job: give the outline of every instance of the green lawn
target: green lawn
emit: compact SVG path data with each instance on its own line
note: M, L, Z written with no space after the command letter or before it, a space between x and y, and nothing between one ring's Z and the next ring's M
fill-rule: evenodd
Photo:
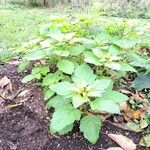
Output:
M38 30L41 25L49 21L50 16L56 14L54 10L53 11L46 9L0 9L0 48L4 48L17 46L23 42L28 40L34 38L34 37Z

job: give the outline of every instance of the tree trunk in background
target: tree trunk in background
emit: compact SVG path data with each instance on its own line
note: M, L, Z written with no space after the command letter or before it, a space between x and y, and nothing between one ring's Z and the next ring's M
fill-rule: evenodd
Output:
M43 6L45 6L46 8L47 4L47 0L43 0Z

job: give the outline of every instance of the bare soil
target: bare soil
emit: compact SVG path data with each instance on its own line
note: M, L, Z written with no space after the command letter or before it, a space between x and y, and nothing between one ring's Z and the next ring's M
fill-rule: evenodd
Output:
M12 64L6 64L0 67L0 79L6 75L12 82L13 92L14 96L19 91L30 90L26 95L21 97L16 97L14 100L8 99L4 101L6 102L0 103L0 150L105 150L110 147L114 147L119 146L113 142L107 135L109 133L113 133L125 135L127 137L128 137L138 144L141 137L142 137L142 133L136 133L129 131L124 130L120 128L116 127L112 124L108 122L104 122L102 130L101 136L96 145L91 145L88 141L84 139L82 134L79 131L79 129L77 125L72 132L65 136L61 136L51 135L48 131L49 121L50 115L51 117L51 112L47 112L45 109L45 103L43 99L43 96L41 87L35 84L29 84L25 85L21 84L20 80L27 72L22 73L24 74L18 74L16 70L17 66ZM10 107L7 109L3 109L18 103L22 102L20 106ZM145 148L138 146L137 150L147 150Z

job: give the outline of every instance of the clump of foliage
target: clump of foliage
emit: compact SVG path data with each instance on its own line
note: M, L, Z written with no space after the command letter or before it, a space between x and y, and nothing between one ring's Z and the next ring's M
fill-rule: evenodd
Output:
M47 104L47 108L53 108L54 110L50 124L50 129L51 133L57 133L61 135L65 134L72 130L75 122L80 122L80 131L83 132L85 138L94 144L97 142L102 124L102 114L121 114L118 103L129 100L127 96L114 89L113 83L118 79L125 76L127 72L136 72L136 70L128 63L127 54L132 51L134 52L139 47L140 41L138 32L134 26L131 27L126 21L119 21L115 23L103 21L99 18L93 18L83 17L79 19L53 18L49 24L42 27L39 33L39 37L36 39L24 44L22 47L21 52L23 52L22 61L17 71L23 71L27 66L32 65L32 69L31 73L23 78L21 82L25 83L34 80L38 80L44 88L44 93Z
M0 49L0 63L3 63L10 60L18 55L19 54L11 49Z
M96 2L94 2L92 8L93 8L92 11L94 11L101 14L101 15L112 16L118 17L135 18L150 18L150 12L149 10L150 6L150 2L146 0L139 1L139 0L107 0L92 0Z

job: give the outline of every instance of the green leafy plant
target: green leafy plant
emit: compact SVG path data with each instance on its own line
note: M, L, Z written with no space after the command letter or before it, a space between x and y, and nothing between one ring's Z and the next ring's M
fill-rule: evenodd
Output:
M137 69L139 73L138 74L138 75L133 82L132 86L136 89L140 91L144 89L149 89L150 87L150 58L146 55L141 56L133 52L131 52L127 54L127 56L131 62L129 63L133 66L137 67L139 69Z
M22 71L30 65L32 68L31 73L22 79L23 84L33 80L38 81L43 86L44 98L47 103L47 108L49 109L53 108L54 112L50 124L50 129L51 133L56 133L62 135L66 134L72 130L76 122L80 123L80 131L83 132L85 138L94 144L97 142L102 124L102 114L110 113L111 114L121 114L118 103L128 100L127 96L113 89L113 83L128 72L137 72L128 62L128 58L125 54L130 51L134 51L139 44L136 32L133 37L133 30L126 31L126 23L122 23L122 29L120 24L117 26L116 24L103 22L98 18L89 18L85 17L72 21L65 18L53 18L49 24L42 27L40 30L38 38L29 42L24 44L20 49L22 53L22 62L17 71ZM95 32L92 27L99 24L101 29Z
M70 131L73 127L73 123L75 123L75 121L80 121L80 131L84 133L84 137L88 139L91 143L95 144L99 137L99 133L101 128L102 123L100 115L96 114L96 112L99 112L104 111L110 113L120 114L118 103L123 102L121 101L125 101L129 98L127 96L116 91L112 90L112 80L111 80L107 78L98 78L93 74L93 70L86 64L81 64L76 68L72 76L70 77L72 78L71 82L64 81L51 85L50 88L52 91L56 92L57 96L49 100L47 104L48 108L52 107L56 109L52 117L51 123L50 124L50 128L52 132L62 134L65 132Z

